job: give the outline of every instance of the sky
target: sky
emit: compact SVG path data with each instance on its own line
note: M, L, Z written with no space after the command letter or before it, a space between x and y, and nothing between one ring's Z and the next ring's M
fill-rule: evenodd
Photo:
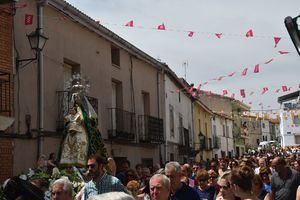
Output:
M228 96L234 93L236 98L251 106L251 110L275 110L281 106L276 102L278 97L300 89L300 57L297 53L289 36L284 24L285 17L290 16L295 17L300 15L300 0L255 0L249 1L239 0L127 0L66 0L71 4L95 20L99 20L101 24L151 56L165 63L180 77L186 77L187 83L193 83L195 87L208 81L201 89L222 95L224 89L228 91ZM253 73L254 67L258 63L260 67L259 73ZM274 37L282 38L275 49ZM157 26L164 23L166 30L157 30ZM254 37L246 37L246 32L251 29ZM245 67L249 69L246 76L240 76ZM246 97L242 98L240 94L241 89L245 89ZM282 92L282 86L286 86L291 90L287 92ZM133 27L124 26L133 19ZM221 81L211 80L225 75ZM261 94L265 86L269 89L265 94ZM188 37L189 30L194 32L193 37ZM217 38L215 33L222 33L221 38ZM291 52L287 54L280 54L279 51ZM234 76L228 77L231 72L236 72ZM274 60L268 64L263 64L271 59ZM274 92L279 89L278 93Z

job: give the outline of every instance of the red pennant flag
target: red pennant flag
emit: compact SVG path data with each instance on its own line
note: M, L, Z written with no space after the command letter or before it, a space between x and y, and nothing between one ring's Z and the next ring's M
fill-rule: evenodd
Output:
M233 72L228 75L230 77L231 77L236 73L234 72Z
M201 83L200 83L197 88L197 92L198 90L199 92L202 85Z
M24 20L25 25L32 25L33 23L33 15L31 14L25 14L25 22Z
M282 86L282 91L285 92L288 90L287 86Z
M233 99L235 98L235 94L233 93L231 96L232 100Z
M247 30L246 37L248 38L249 37L253 37L253 32L251 28L248 32Z
M249 95L250 95L250 96L254 94L254 92L252 90Z
M289 91L293 88L291 87L289 87L288 90Z
M224 77L225 76L221 76L216 79L216 80L221 81Z
M262 104L264 103L259 103L260 106L264 105Z
M280 90L281 89L276 89L275 93L278 93Z
M244 99L246 97L245 90L246 89L241 89L240 92L241 95Z
M276 48L277 46L277 45L281 39L280 37L274 37L275 46L273 47Z
M220 39L222 35L222 33L215 33L216 37Z
M228 94L228 91L227 90L223 90L223 96Z
M133 27L133 20L129 21L129 22L125 24L125 26L132 27Z
M273 58L269 60L264 63L264 64L268 64L274 60Z
M203 85L203 86L207 84L208 84L208 82L204 82Z
M195 92L193 92L192 95L194 97L198 94Z
M162 24L158 26L157 29L160 30L165 30L165 26L166 25Z
M259 73L259 64L257 64L256 66L255 64L254 73Z
M264 87L262 93L260 94L264 94L268 91L268 87Z
M246 76L247 74L247 72L248 68L245 68L242 73L242 76Z
M27 7L27 4L25 3L21 4L16 4L15 7L16 9L23 8Z
M193 37L194 33L193 31L189 31L188 36L189 37Z
M283 51L279 51L278 50L279 54L287 54L291 52L289 52Z
M250 100L249 104L251 105L252 103Z

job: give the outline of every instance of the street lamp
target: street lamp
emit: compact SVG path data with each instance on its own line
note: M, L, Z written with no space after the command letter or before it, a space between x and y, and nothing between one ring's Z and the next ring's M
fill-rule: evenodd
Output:
M32 61L37 60L37 56L39 51L42 51L48 39L47 37L40 33L39 29L37 29L34 31L27 35L31 49L35 51L35 57L31 58L23 59L16 58L16 65L17 71L22 63L23 62L28 62L21 67L24 67L32 62Z
M300 32L299 28L300 24L300 15L294 18L293 18L289 16L285 18L284 22L289 34L296 49L299 55L300 55Z

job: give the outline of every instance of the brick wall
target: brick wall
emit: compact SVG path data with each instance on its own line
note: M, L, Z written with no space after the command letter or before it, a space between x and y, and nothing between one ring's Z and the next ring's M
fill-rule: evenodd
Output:
M12 35L13 22L12 9L11 4L4 4L0 6L0 89L1 94L0 96L2 105L0 105L0 115L11 116L12 112L13 92L13 84L5 81L12 81L13 60L13 56L12 52L13 50ZM10 75L10 80L8 79Z
M12 139L8 139L0 138L0 183L2 183L8 178L12 176L13 172L13 148Z
M0 82L4 83L4 80L8 80L8 75L12 77L13 63L13 56L12 52L13 48L12 38L13 16L11 15L12 11L10 4L4 4L0 6L0 74L1 72L0 78ZM12 139L2 138L0 136L0 183L1 183L8 178L12 176L13 172L13 143ZM11 84L7 85L1 84L0 91L1 95L1 101L4 105L0 106L5 108L5 112L0 112L0 115L8 116L12 116L12 105L13 99L12 97L13 93L13 89L12 78L10 79Z

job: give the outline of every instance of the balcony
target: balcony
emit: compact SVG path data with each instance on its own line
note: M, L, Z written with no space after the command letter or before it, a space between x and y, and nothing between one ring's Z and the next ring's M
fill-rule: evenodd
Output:
M11 94L11 76L9 73L0 71L0 115L11 116L12 112L12 108L11 103L12 103Z
M64 122L64 118L68 113L69 115L69 111L72 106L70 103L71 98L70 93L69 91L57 91L58 109L58 113L56 123L56 131L60 133L61 132L64 130L64 126L65 126ZM92 106L96 113L98 113L98 99L91 97L87 96L87 98Z
M138 121L139 139L140 143L160 144L162 144L164 141L163 130L163 119L158 118L146 115L139 115L138 117Z
M109 129L108 130L108 138L110 139L114 139L124 141L133 141L135 140L136 130L136 118L135 113L134 113L117 108L109 108L109 114L111 121L111 125Z

